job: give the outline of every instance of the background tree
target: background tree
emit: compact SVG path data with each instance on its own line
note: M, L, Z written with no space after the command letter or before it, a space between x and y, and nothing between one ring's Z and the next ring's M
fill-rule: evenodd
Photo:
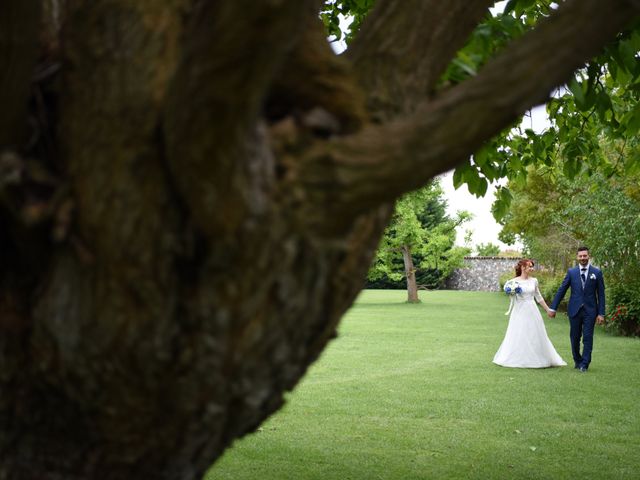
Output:
M537 169L530 167L524 187L516 185L510 186L513 197L510 210L503 220L502 237L515 236L523 243L528 254L547 267L555 268L559 274L552 282L549 293L556 289L566 269L575 263L575 252L578 246L587 245L595 263L604 269L607 286L608 319L616 318L613 327L625 333L640 334L640 274L640 256L638 252L640 233L640 197L639 192L640 176L634 175L604 177L600 174L579 173L570 181L566 176L559 161L554 168L544 167Z
M482 256L496 256L500 254L500 247L492 242L485 243L481 243L476 246L477 255Z
M509 210L500 220L502 227L499 237L504 243L522 242L524 254L536 259L540 263L553 270L562 272L575 262L575 250L581 242L573 227L568 226L565 218L560 214L567 202L573 199L572 184L562 173L562 166L560 161L556 170L546 167L536 168L529 166L525 182L511 181L507 184L511 197Z
M454 269L462 265L462 260L468 249L454 246L456 235L455 228L471 218L467 212L459 212L455 218L450 218L445 214L446 202L443 197L443 191L438 181L432 181L426 186L418 190L406 194L397 201L391 221L384 233L373 264L368 275L370 281L385 279L397 282L403 279L407 287L408 303L418 303L418 269L423 270L421 278L429 278L431 287L438 287Z
M512 43L490 31L486 41L503 44L480 69L460 81L447 81L442 75L484 18L493 1L377 0L344 56L333 55L319 16L320 0L266 2L193 0L142 2L135 0L0 0L0 330L0 477L15 480L67 478L83 479L198 478L234 439L254 429L283 403L283 392L292 389L335 332L339 320L359 291L396 198L471 157L482 164L481 146L569 79L573 72L609 44L623 42L640 8L636 0L569 0L545 14ZM473 189L481 185L471 173L464 176Z

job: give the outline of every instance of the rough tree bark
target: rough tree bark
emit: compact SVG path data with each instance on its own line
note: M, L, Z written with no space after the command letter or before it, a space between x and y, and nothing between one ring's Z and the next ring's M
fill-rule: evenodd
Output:
M411 254L411 250L409 246L403 246L402 250L405 272L405 276L407 284L408 303L419 303L417 283L415 273L416 271Z
M332 54L317 19L318 0L175 0L164 2L145 0L0 0L0 278L0 479L198 479L233 440L254 429L282 404L283 392L292 389L334 334L339 320L359 291L395 198L462 161L483 142L547 95L639 13L637 0L572 0L490 63L477 77L444 92L435 89L440 74L492 1L378 1L351 52L342 58Z

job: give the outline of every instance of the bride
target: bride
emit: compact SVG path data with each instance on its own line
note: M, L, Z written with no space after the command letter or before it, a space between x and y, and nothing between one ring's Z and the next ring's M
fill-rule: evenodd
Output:
M510 314L507 330L503 341L493 359L493 363L506 367L529 368L541 368L566 365L552 344L547 335L543 320L534 299L549 313L549 308L540 293L537 279L530 276L534 265L533 261L526 259L519 261L515 268L517 276L505 283L505 290L510 296L511 300L509 310L506 314Z

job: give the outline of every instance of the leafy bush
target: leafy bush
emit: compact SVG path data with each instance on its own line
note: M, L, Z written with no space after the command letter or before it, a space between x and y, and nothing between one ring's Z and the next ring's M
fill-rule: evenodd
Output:
M640 282L628 283L617 282L607 286L607 314L605 318L605 329L627 336L640 336Z
M416 282L419 288L436 289L440 288L442 282L443 276L442 272L437 269L418 269L416 272ZM364 288L369 289L405 289L407 288L405 276L398 280L395 280L386 275L380 275L378 278L374 279L369 278L366 282Z
M566 272L554 273L546 271L539 271L534 273L538 279L540 291L545 301L550 306L565 276ZM562 311L566 311L569 294L567 293L559 305L558 310Z
M515 276L515 272L511 269L509 270L504 272L499 275L499 281L501 291L503 289L506 282Z
M363 288L366 289L391 289L406 290L406 279L404 278L398 281L392 280L387 276L383 276L374 280L368 279L366 281Z

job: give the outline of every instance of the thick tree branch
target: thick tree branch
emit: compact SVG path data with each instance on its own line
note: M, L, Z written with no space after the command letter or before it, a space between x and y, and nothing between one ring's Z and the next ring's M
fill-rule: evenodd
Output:
M171 322L177 291L177 280L172 262L180 248L177 235L180 213L168 186L166 169L162 163L158 127L168 82L176 63L176 45L181 31L179 2L139 2L135 0L93 0L70 2L63 30L60 108L60 146L67 180L76 205L73 225L74 249L65 248L54 257L46 283L34 309L34 345L41 341L54 351L65 352L59 365L46 367L55 370L96 357L87 348L124 361L127 342L121 342L124 334L153 325L158 333ZM83 390L84 400L91 402L86 384L61 378L59 389L77 388ZM51 320L50 311L64 311L65 324ZM81 292L70 296L69 289Z
M536 29L520 39L490 63L475 77L443 93L431 103L422 104L414 115L383 126L373 126L349 138L318 146L309 156L301 171L301 178L315 207L320 204L326 206L315 215L306 212L308 220L321 229L339 228L349 221L350 216L418 187L436 175L454 167L467 158L486 140L514 121L530 107L545 101L552 89L566 81L573 71L594 55L639 13L638 5L625 0L573 0L562 4L555 14L541 22Z
M61 81L65 83L60 98L62 151L71 186L78 208L78 232L98 257L114 262L117 257L129 263L129 256L141 262L151 245L155 243L159 226L170 217L166 206L169 200L165 183L165 172L160 161L160 148L157 144L157 130L168 81L176 63L176 45L180 32L180 7L176 1L170 6L161 2L138 2L134 0L94 0L90 2L72 2L67 14L62 53L64 68Z
M317 14L317 0L292 0L258 3L248 0L239 0L233 2L199 1L185 30L183 53L170 89L164 124L168 160L179 189L199 227L211 234L231 234L250 213L266 208L262 193L269 181L269 158L255 156L265 139L257 127L258 118L275 73L298 38L304 19ZM251 178L257 178L257 185L247 185ZM256 175L256 169L265 173Z
M399 114L413 112L417 103L431 93L440 77L456 52L461 48L490 5L496 2L492 0L471 1L465 0L453 0L445 2L438 0L411 0L400 2L389 0L379 0L367 19L353 44L345 54L352 60L369 98L369 108L375 117L384 120Z
M0 148L9 146L16 147L23 142L26 129L27 102L38 51L38 36L41 19L41 2L37 0L0 0Z
M331 48L326 37L326 30L321 20L315 15L304 19L303 34L286 57L285 62L278 73L269 95L266 111L268 118L276 121L285 116L311 110L318 107L333 115L339 123L338 127L341 133L355 131L366 122L365 100L350 64L346 59L336 55Z

